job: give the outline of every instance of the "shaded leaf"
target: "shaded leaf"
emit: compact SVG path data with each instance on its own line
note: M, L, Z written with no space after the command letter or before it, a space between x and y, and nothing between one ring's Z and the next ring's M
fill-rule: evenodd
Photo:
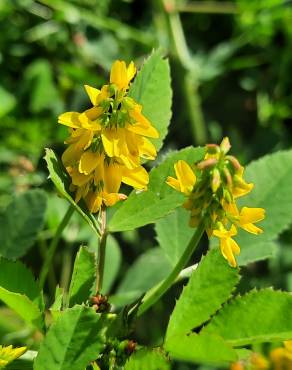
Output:
M143 349L134 353L130 358L125 365L125 370L146 370L144 369L151 370L170 370L170 364L165 355L161 352L157 350L149 350Z
M30 190L14 198L4 211L0 216L0 255L6 258L13 259L21 257L26 254L26 253L33 244L36 238L38 233L43 227L47 201L46 194L40 190Z

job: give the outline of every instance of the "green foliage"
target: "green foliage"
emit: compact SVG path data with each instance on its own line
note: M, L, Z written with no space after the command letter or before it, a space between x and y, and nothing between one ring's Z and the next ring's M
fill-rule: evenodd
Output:
M137 193L133 191L128 198L117 210L114 214L109 223L109 230L113 232L120 231L129 230L149 224L154 222L158 219L168 214L183 203L185 199L183 195L170 188L165 182L166 178L174 172L173 167L174 163L179 159L183 159L188 162L192 163L201 159L205 150L201 148L195 148L189 147L177 152L170 154L166 160L150 171L149 184L147 192Z
M47 198L45 193L40 190L30 190L14 198L4 211L4 212L0 214L0 255L6 258L13 259L21 257L26 254L26 253L33 244L37 236L38 232L42 229L44 222L44 217L46 209Z
M0 87L0 97L1 103L0 114L0 118L4 116L8 113L14 108L16 104L16 100L14 96L1 86Z
M50 177L57 189L60 194L68 201L90 226L99 237L99 227L95 218L86 208L87 207L82 207L76 204L71 196L69 192L69 187L70 181L67 174L64 169L62 164L57 157L54 152L50 149L46 149L46 153L45 158L50 175Z
M158 248L153 248L140 256L127 271L117 289L117 293L111 299L112 303L118 306L130 303L141 296L141 295L164 279L171 270L171 266L163 251Z
M219 335L200 334L198 335L193 333L189 335L180 335L172 337L165 343L165 348L169 353L171 357L180 360L198 363L215 364L219 364L238 360L237 359L237 355L230 345L225 342Z
M76 370L85 369L88 364L97 358L100 352L104 348L105 340L105 325L107 322L107 318L96 313L92 308L81 306L77 306L67 310L62 313L57 320L51 327L40 347L38 355L34 363L34 370Z
M102 293L107 294L110 290L116 279L121 265L122 259L122 254L117 241L112 235L108 235L107 240L106 251L104 271L104 278L102 290Z
M292 205L292 195L291 191L292 177L292 150L284 151L269 155L251 163L246 169L245 176L247 181L255 183L254 188L250 194L241 200L241 205L253 207L261 207L266 209L266 219L259 224L263 228L264 233L256 237L245 232L241 232L237 239L241 249L241 253L238 259L240 264L245 264L249 262L265 258L274 254L275 246L273 242L278 236L282 232L287 229L291 223L292 219L291 209Z
M168 361L163 353L157 350L149 350L143 349L134 353L127 362L125 366L125 370L143 370L147 368L147 370L170 370L170 365Z
M44 304L42 294L31 272L19 261L13 262L2 259L0 261L0 299L20 316L24 320L42 330L44 326L44 320L42 311L44 310Z
M96 268L96 262L95 255L87 250L87 248L81 246L77 254L75 259L73 271L69 291L69 305L72 306L76 304L80 304L86 302L94 292L93 293L93 288L95 280Z
M203 330L204 333L221 335L228 343L234 346L239 346L264 342L276 342L291 339L292 335L292 295L286 292L274 291L270 289L260 291L252 291L244 296L240 296L236 298L228 304L223 307L219 312Z
M168 126L170 122L171 114L171 107L172 95L170 73L168 60L163 59L160 52L156 51L148 58L140 71L137 75L133 83L130 88L129 95L140 104L143 106L143 114L149 119L159 132L160 136L154 142L158 151L161 147L164 139L168 131Z
M189 219L191 214L183 208L179 207L172 213L161 219L157 221L155 225L156 237L160 247L162 248L169 259L171 265L175 265L178 260L191 239L194 233L194 229L188 226Z
M184 289L177 302L174 310L170 318L167 330L166 339L166 347L169 340L173 337L190 333L192 330L206 322L221 306L230 296L239 278L237 270L229 266L218 250L212 250L201 261L198 268L193 272L187 285Z

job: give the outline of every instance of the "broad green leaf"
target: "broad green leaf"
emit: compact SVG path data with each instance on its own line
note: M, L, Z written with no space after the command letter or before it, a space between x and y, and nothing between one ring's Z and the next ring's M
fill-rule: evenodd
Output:
M264 233L258 236L251 235L244 231L240 232L237 240L241 248L241 253L238 259L239 263L242 265L252 261L263 259L274 254L275 248L275 244L271 242L291 224L292 218L291 207L292 209L292 150L275 153L264 157L248 165L245 172L245 177L248 182L253 182L255 186L250 194L240 199L240 205L251 207L261 207L266 209L266 219L258 225L263 228Z
M151 370L170 370L170 364L163 352L158 350L149 350L143 349L134 353L126 363L125 366L125 370L146 370L144 369Z
M38 232L42 229L44 222L44 217L46 209L47 199L46 194L40 190L32 190L15 197L0 216L0 255L9 259L15 259L23 256L33 244L37 236Z
M89 251L86 247L81 246L77 254L75 259L73 271L69 291L69 305L72 306L76 304L80 304L86 302L90 297L93 293L93 287L95 282L96 270L96 262L95 255Z
M81 306L74 307L63 312L56 322L52 324L45 338L40 347L38 355L34 363L34 370L83 370L92 361L96 359L105 346L105 328L108 320L106 316L97 314L92 308Z
M221 306L230 296L236 284L239 280L239 275L237 270L229 266L226 260L223 258L218 249L209 251L207 255L203 258L198 267L193 273L177 302L173 312L170 318L166 336L166 344L172 337L189 333L195 328L201 325L209 319Z
M109 230L113 232L120 231L131 230L154 222L158 219L168 214L183 203L185 199L184 195L169 187L165 182L168 175L174 176L174 171L173 166L179 159L183 159L189 163L193 163L199 160L203 157L204 152L204 148L197 148L189 147L180 151L170 154L168 158L150 172L148 191L140 193L133 191L128 198L117 210L112 217L109 223Z
M20 316L24 320L40 329L43 329L44 324L42 311L44 310L44 305L42 295L38 286L31 272L19 261L13 262L2 259L0 261L0 299Z
M163 251L159 248L153 248L140 256L127 271L124 278L117 289L117 294L111 297L111 302L118 306L130 303L141 296L144 293L165 278L171 270L171 266Z
M235 350L223 340L219 335L197 334L194 333L189 335L179 335L171 338L165 345L166 350L172 358L179 360L197 363L212 364L219 364L227 362L236 361L237 357Z
M292 338L292 294L279 291L273 291L271 288L259 291L252 291L244 296L240 296L236 298L229 303L225 305L203 330L204 333L212 334L213 333L222 336L227 342L233 346L241 346L254 343L279 341L287 340Z
M73 205L76 210L90 226L95 232L99 237L99 227L95 218L86 208L75 203L69 192L70 179L68 175L65 171L62 164L57 157L53 151L53 150L46 148L46 152L45 159L50 175L50 177L60 194L72 205Z
M172 95L170 74L170 70L168 60L162 58L161 53L156 51L148 58L137 75L133 83L130 88L129 95L143 107L142 110L143 115L149 119L153 125L158 130L160 135L158 139L154 140L153 141L158 151L161 147L164 139L166 135L171 116L171 107Z
M172 213L161 219L157 221L155 225L156 237L160 247L164 250L172 265L176 264L192 237L194 233L194 229L188 226L190 216L190 212L186 211L183 207L179 207Z

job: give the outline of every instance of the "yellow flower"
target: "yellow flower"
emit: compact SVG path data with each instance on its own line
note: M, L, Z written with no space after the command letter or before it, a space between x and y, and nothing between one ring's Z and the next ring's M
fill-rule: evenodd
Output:
M109 85L104 85L100 90L85 84L86 91L93 106L81 113L77 112L67 112L60 115L57 122L70 128L70 135L65 142L68 146L62 156L62 161L72 181L69 189L75 192L75 201L79 202L82 197L91 212L97 212L102 205L110 206L125 198L124 194L119 194L119 189L122 183L129 185L137 189L146 190L149 179L148 173L141 165L141 158L154 160L157 154L155 146L148 138L158 138L158 132L151 123L142 113L142 106L127 96L129 85L136 73L136 69L132 61L127 68L125 61L116 61L112 66Z
M27 348L25 347L23 347L13 348L12 345L5 347L1 345L0 346L0 367L4 367L8 364L21 356L25 353Z
M190 166L184 161L183 160L179 160L174 166L175 172L177 178L174 178L169 176L166 181L167 184L177 190L187 195L191 193L196 182L196 177Z
M244 169L245 168L241 167L240 168L234 176L233 179L232 190L232 194L234 198L238 198L247 194L253 189L254 185L253 183L247 183L243 178Z
M232 267L236 267L237 265L234 255L234 254L239 255L240 253L240 248L236 242L231 238L237 234L236 226L232 225L230 230L226 230L223 225L221 229L213 230L213 235L218 237L220 240L220 246L221 252L225 259L227 259L229 263Z

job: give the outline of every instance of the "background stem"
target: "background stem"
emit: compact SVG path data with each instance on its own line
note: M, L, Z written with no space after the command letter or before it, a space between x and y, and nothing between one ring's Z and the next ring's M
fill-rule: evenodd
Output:
M41 289L43 289L50 267L51 266L54 255L63 231L66 226L68 223L74 211L74 206L72 205L71 204L58 227L53 239L52 240L49 246L42 269L40 274L39 283Z
M106 246L107 233L106 228L106 207L102 206L101 211L100 218L101 216L101 222L100 237L98 249L97 273L96 278L96 294L98 294L101 292L103 283L104 267L105 262Z
M139 308L138 313L138 317L142 314L152 306L173 284L176 280L179 274L184 267L190 259L202 236L204 231L204 224L202 221L196 230L193 236L181 257L169 275L164 281L147 292Z

